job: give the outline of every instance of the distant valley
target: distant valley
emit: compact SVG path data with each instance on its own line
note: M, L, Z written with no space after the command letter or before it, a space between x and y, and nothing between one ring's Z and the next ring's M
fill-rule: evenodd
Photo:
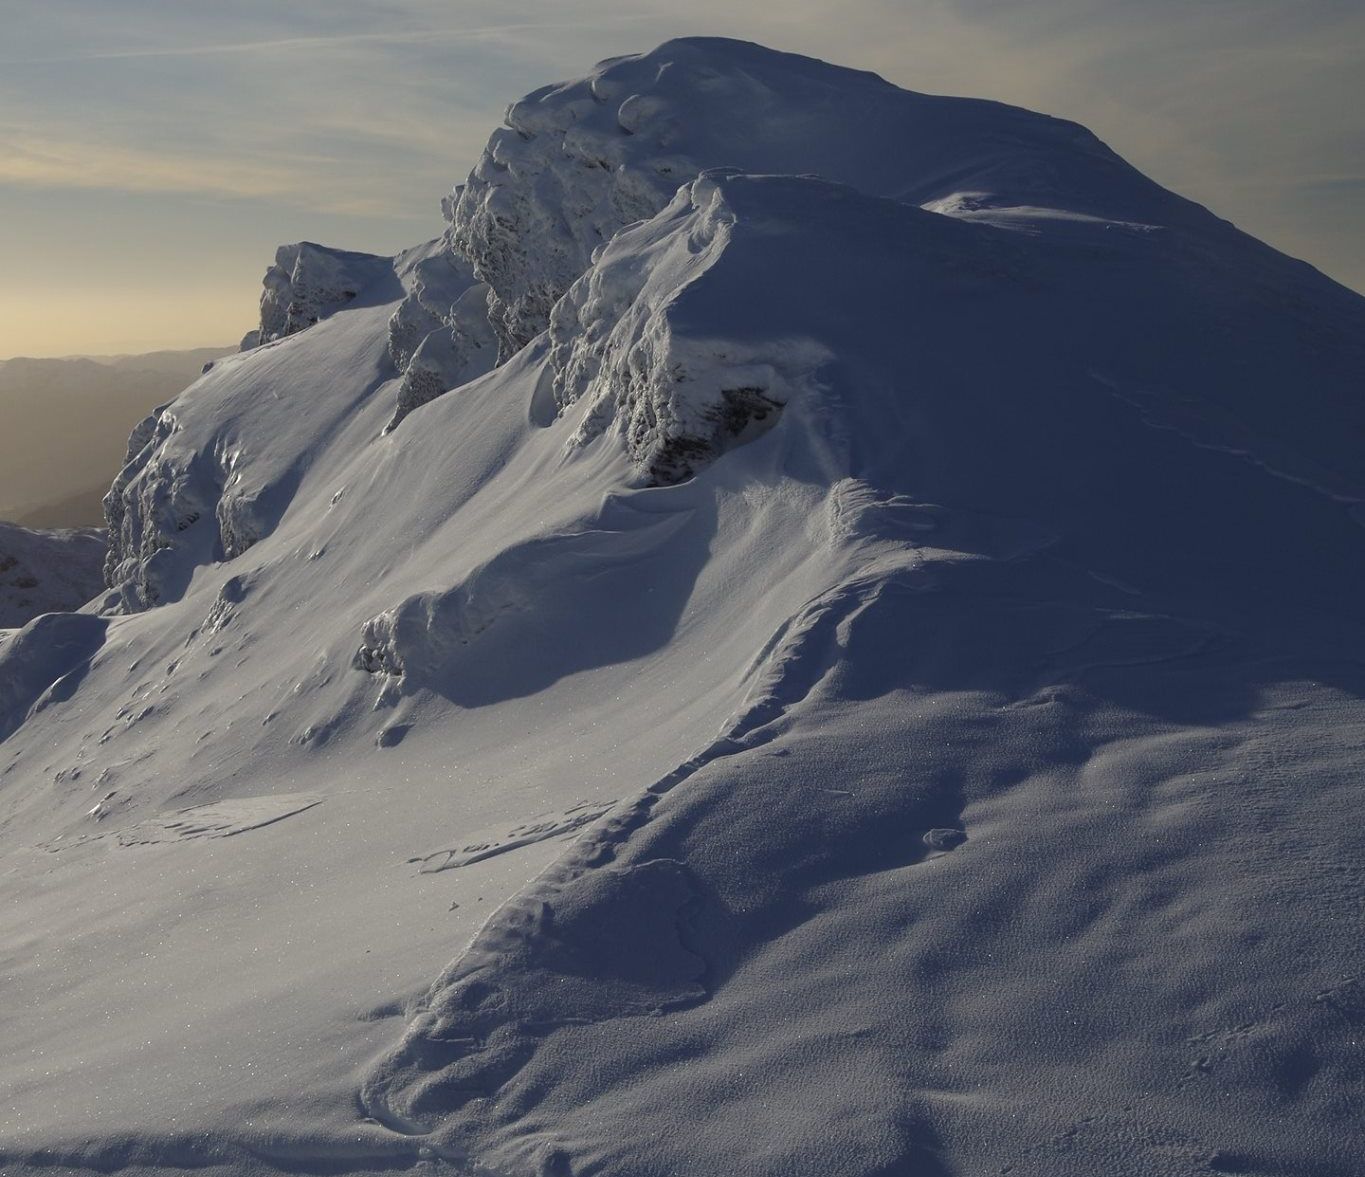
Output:
M45 359L19 358L0 361L0 520L41 528L102 526L101 499L121 466L131 428L155 407L170 400L197 377L205 363L236 350L230 345L136 355Z

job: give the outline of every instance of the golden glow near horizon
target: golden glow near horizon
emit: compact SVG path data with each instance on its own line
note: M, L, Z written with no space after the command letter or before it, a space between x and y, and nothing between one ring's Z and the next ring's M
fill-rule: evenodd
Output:
M253 324L255 293L249 289L205 289L189 292L124 289L110 290L73 290L36 297L0 291L0 360L21 356L40 358L74 355L115 355L235 344Z
M0 357L131 351L224 344L252 325L261 277L279 243L304 239L387 254L440 233L439 198L466 173L509 100L558 78L581 75L599 58L649 48L672 36L702 33L740 37L874 71L909 89L995 98L1081 121L1147 174L1355 288L1365 290L1365 8L1353 0L1240 0L1237 5L1191 6L1180 0L1047 0L1012 7L982 0L793 0L772 11L715 0L694 0L681 19L674 4L644 0L625 15L609 0L392 0L380 16L362 0L329 0L328 5L166 5L163 0L73 0L65 5L27 5L6 15L0 58Z

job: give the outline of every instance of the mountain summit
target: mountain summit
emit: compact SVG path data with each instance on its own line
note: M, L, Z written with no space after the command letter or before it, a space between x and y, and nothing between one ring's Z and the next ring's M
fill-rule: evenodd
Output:
M990 102L914 95L873 76L739 42L686 38L521 99L446 205L443 235L389 260L306 243L282 248L267 278L260 332L137 429L109 497L108 592L78 613L41 617L0 646L0 820L6 1173L447 1173L506 1177L1058 1175L1352 1174L1365 1151L1359 793L1365 629L1365 300L1146 179L1078 125Z

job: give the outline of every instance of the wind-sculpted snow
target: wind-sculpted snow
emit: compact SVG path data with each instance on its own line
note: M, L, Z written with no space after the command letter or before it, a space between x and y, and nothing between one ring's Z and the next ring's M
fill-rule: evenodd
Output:
M55 614L0 642L0 969L0 1167L7 1176L419 1172L527 1177L822 1176L1179 1177L1211 1172L1356 1177L1365 1150L1359 792L1365 709L1365 466L1365 301L1142 179L1075 127L993 105L900 94L876 79L732 43L689 40L535 96L492 147L507 171L465 188L505 351L544 314L552 328L495 366L392 424L403 369L483 296L427 244L308 329L222 361L139 430L110 506L118 575L102 616ZM680 159L826 176L709 171L640 182L666 139ZM585 164L616 141L622 169Z
M665 602L674 601L687 584L679 575L683 554L695 543L698 521L689 510L660 514L637 508L630 497L611 497L593 519L560 533L510 545L451 590L419 593L364 623L354 665L380 678L377 706L392 705L401 695L434 690L469 707L542 689L562 676L586 669L602 659L620 660L642 652L663 636L658 629L671 621ZM613 635L586 647L575 635L584 628ZM534 644L540 654L531 666L516 659L516 652ZM658 591L647 604L631 598Z
M423 1012L411 1023L396 1051L367 1081L360 1095L365 1110L382 1124L406 1133L426 1131L458 1109L487 1103L519 1071L546 1035L558 1027L662 1015L704 999L705 962L685 946L685 916L698 897L682 863L659 859L621 867L593 862L589 851L577 849L504 908L433 987Z
M0 630L20 627L42 613L74 611L97 595L103 586L102 572L105 550L104 535L97 529L30 530L0 521Z
M107 622L97 617L74 613L48 613L36 618L0 643L0 742L20 727L31 710L49 703L65 701L74 692L92 657L102 645Z
M1354 470L1333 439L1309 444L1296 426L1292 462L1269 423L1279 381L1303 346L1292 330L1236 333L1247 355L1209 362L1196 345L1204 322L1274 314L1236 284L1190 296L1186 248L1140 228L1084 219L944 217L808 178L704 176L650 223L620 233L556 311L551 338L559 432L582 461L602 445L647 461L631 422L677 419L670 403L715 404L722 356L818 357L804 380L787 382L772 433L678 485L635 492L637 504L771 468L828 486L816 531L843 553L843 570L755 647L742 704L717 736L602 819L545 876L499 910L435 985L360 1091L367 1114L449 1161L517 1172L941 1172L952 1157L983 1173L1178 1172L1239 1157L1348 1156L1319 1144L1322 1131L1257 1120L1290 1088L1307 1123L1336 1123L1330 1091L1358 1091L1349 1026L1265 1029L1268 1062L1225 1056L1239 1093L1193 1085L1210 1060L1180 1027L1248 1006L1265 978L1232 948L1267 886L1336 908L1348 898L1274 855L1238 859L1236 887L1212 896L1221 869L1204 855L1210 836L1234 857L1258 837L1223 809L1263 795L1259 783L1218 796L1182 776L1188 765L1221 781L1258 738L1283 749L1293 727L1258 710L1282 690L1263 628L1284 594L1315 598L1295 611L1293 645L1324 669L1351 607L1335 586L1299 577L1321 540L1307 538L1273 571L1260 562L1254 522L1289 508L1313 515L1355 584L1365 570L1344 482ZM553 555L583 539L539 540L439 600L421 596L368 628L359 662L403 691L433 689L466 705L480 698L476 667L499 682L517 644L553 665L544 634L606 632L584 609L584 588L620 602L624 587ZM642 1023L635 997L582 1006L576 987L591 965L553 966L558 890L661 862L684 864L691 892L680 940L705 964L697 982ZM1190 1011L1175 977L1156 999L1149 987L1185 917L1169 886L1202 896L1200 972L1222 1013ZM988 1060L1028 1102L1042 1072L1070 1093L1019 1130L1017 1104L966 1113L958 1067ZM1308 413L1359 424L1356 351L1319 363ZM1145 1145L1138 1091L1117 1076L1189 1069L1154 1112L1170 1130L1169 1165ZM1077 1054L1116 1034L1105 1084L1131 1089L1127 1105L1097 1107L1065 1077ZM604 903L591 922L633 936L640 961L675 920L666 908L629 920ZM957 988L955 962L1001 995L1063 951L1066 975L996 1001ZM1346 339L1363 308L1324 282L1317 294L1320 330ZM1299 816L1315 861L1350 861L1359 839L1338 843L1313 810ZM1091 369L1101 356L1122 357L1130 387L1181 389L1142 395L1142 414ZM1285 993L1302 986L1291 929L1258 965L1282 971ZM1347 789L1344 760L1305 751L1299 771ZM1340 665L1334 679L1351 700L1322 697L1325 723L1365 688L1358 669ZM1100 871L1105 899L1081 901L1066 870ZM1220 490L1189 493L1210 454L1218 454ZM1113 1009L1140 1009L1163 1030L1116 1027ZM1108 266L1124 266L1129 286L1100 296ZM1095 980L1117 951L1131 980ZM971 1008L955 1012L928 997L942 986ZM1038 826L1033 805L1078 807ZM1280 281L1303 291L1312 282L1286 263ZM1228 531L1226 502L1252 529ZM776 1089L802 1111L773 1113ZM498 646L478 645L519 617ZM1232 743L1214 753L1208 724ZM1316 483L1280 469L1318 470Z
M783 405L802 390L813 392L814 373L831 355L819 341L794 335L796 324L777 315L734 313L745 293L709 274L712 265L728 249L735 234L783 232L778 220L751 228L727 199L733 177L716 175L686 185L658 218L618 235L555 308L550 331L556 400L561 412L580 401L587 403L572 444L587 445L614 424L633 460L652 484L665 484L685 479L733 444L754 438L773 426ZM766 283L763 274L745 274L758 288Z
M554 303L588 267L593 252L624 226L658 213L678 189L706 168L731 167L754 173L812 174L917 205L958 196L975 208L1031 206L1163 224L1211 222L1213 218L1141 177L1080 125L992 103L915 94L893 86L878 77L736 41L691 38L668 42L648 54L611 59L586 78L544 88L513 104L452 206L452 238L491 289L490 316L505 358L547 326Z
M266 272L260 306L260 327L243 338L242 351L273 342L308 328L356 299L365 288L393 267L390 259L368 254L331 248L310 242L279 246L274 262Z
M389 322L389 355L402 375L395 412L387 428L393 429L413 410L490 369L497 358L497 346L487 316L487 287L474 278L471 266L453 250L445 235L400 259L399 274L408 292Z

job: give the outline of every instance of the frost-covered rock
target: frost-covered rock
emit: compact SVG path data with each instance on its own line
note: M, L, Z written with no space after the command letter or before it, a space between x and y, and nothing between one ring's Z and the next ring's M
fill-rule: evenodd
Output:
M496 343L488 320L486 287L475 278L470 264L452 247L447 234L390 259L306 243L281 246L264 279L260 327L243 338L243 351L296 334L353 303L366 288L397 279L406 293L389 320L389 356L401 378L390 430L410 412L441 393L490 369L497 358Z
M109 538L105 577L111 591L105 608L118 612L137 611L178 598L198 567L240 556L273 530L320 453L351 427L359 407L396 376L388 354L386 324L403 292L391 259L383 259L362 296L309 331L217 362L172 403L151 414L133 430L125 463L104 501Z
M18 628L42 613L73 611L96 596L103 586L102 571L105 549L105 534L99 529L32 530L0 521L0 629Z
M221 547L215 534L204 551L204 529L191 530L204 518L214 519L224 483L222 472L202 454L196 454L187 462L179 462L162 452L179 427L171 406L163 406L137 425L130 436L127 460L104 499L108 545L104 563L104 582L114 593L109 604L120 611L137 611L157 604L183 586L179 571L185 565L185 542L197 544L194 564L212 557ZM174 586L167 583L168 575L177 582Z
M730 269L720 281L708 277L713 264L727 251L734 233L758 232L770 236L783 231L770 203L758 228L741 219L728 193L754 187L741 178L714 173L683 187L668 208L650 221L619 233L554 309L550 329L555 396L561 411L582 400L587 404L571 443L581 447L615 426L631 458L653 484L668 484L686 478L736 442L753 438L774 424L782 407L797 390L810 382L829 351L817 340L792 336L791 324L762 313L763 290L752 290L755 302L738 302ZM787 186L819 185L819 181L793 181ZM770 181L767 190L778 189L783 182ZM762 274L747 275L761 286Z
M487 287L475 278L470 264L453 249L445 235L399 258L398 275L408 293L389 321L389 355L403 376L389 430L395 428L410 412L456 386L488 371L497 359L497 347L487 314Z
M1165 224L1213 218L1141 176L1080 125L991 102L924 95L900 89L874 75L731 40L688 38L665 43L650 53L606 60L588 77L543 88L514 103L452 205L452 240L491 289L489 314L505 358L547 326L552 306L588 265L593 251L625 225L652 216L667 205L677 188L708 168L734 167L750 173L813 174L916 205L960 196L974 207L1037 206Z
M342 250L307 242L279 246L274 262L266 272L260 304L260 327L243 338L242 351L277 340L306 329L354 300L368 284L392 270L391 259L359 252Z

